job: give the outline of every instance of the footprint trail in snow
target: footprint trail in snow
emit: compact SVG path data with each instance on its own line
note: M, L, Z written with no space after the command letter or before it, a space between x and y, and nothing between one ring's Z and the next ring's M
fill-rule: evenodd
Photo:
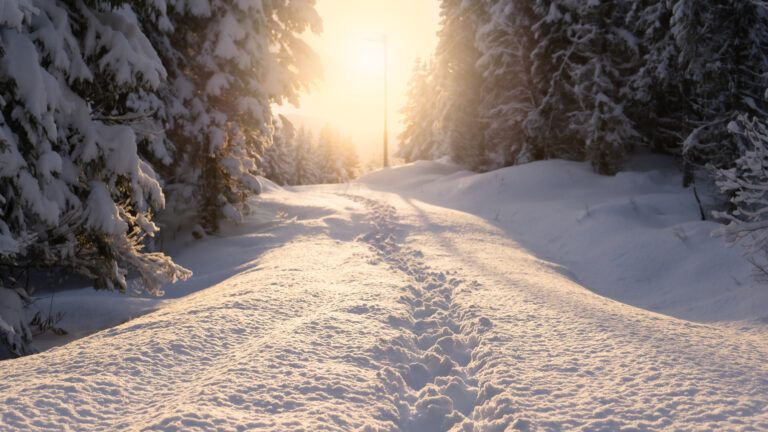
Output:
M393 364L379 372L383 391L391 397L398 410L391 419L403 431L446 431L456 427L460 430L474 430L472 420L478 407L495 398L497 403L502 391L490 384L480 382L476 376L475 349L492 323L487 317L476 317L463 310L454 300L454 292L462 288L471 289L480 285L475 281L468 282L458 276L457 272L432 270L426 263L428 259L422 251L401 245L404 229L398 227L396 207L388 204L355 195L346 195L350 199L365 205L372 230L357 240L366 243L378 252L378 260L395 270L404 273L412 283L402 287L400 301L407 306L408 316L404 318L391 317L390 321L393 326L407 329L410 334L391 340L382 340L376 353L388 359ZM497 426L512 424L516 420L502 409L495 412L500 421Z

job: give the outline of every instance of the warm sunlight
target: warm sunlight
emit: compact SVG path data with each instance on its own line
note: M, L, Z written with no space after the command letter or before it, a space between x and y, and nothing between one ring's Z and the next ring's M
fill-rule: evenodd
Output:
M768 50L768 0L592 0L0 0L0 431L404 431L768 431Z
M384 65L384 45L380 42L380 38L366 37L352 42L352 47L348 55L349 64L347 66L351 70L357 72L358 77L363 85L377 82L371 79L373 78L380 77L382 73Z
M343 134L352 137L359 149L363 165L381 155L383 97L383 45L375 40L386 34L388 39L389 65L389 83L390 149L398 147L396 137L401 128L399 110L405 104L405 93L414 62L417 58L431 55L436 45L439 16L438 0L368 0L319 0L317 8L323 19L324 33L319 36L310 35L306 38L322 59L326 78L313 93L302 97L300 108L282 107L281 111L288 114L295 123L307 125L317 131L326 121L334 124Z

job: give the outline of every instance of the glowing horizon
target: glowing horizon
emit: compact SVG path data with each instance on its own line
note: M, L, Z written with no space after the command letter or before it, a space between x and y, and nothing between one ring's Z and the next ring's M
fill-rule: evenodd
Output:
M417 58L425 58L432 54L436 45L439 14L439 3L435 0L414 2L409 0L318 0L317 8L323 20L324 32L320 35L306 35L305 39L317 52L323 63L325 78L312 93L301 96L301 107L281 106L278 112L295 117L300 117L314 129L325 123L330 123L344 135L353 139L360 153L362 165L373 158L380 157L383 127L383 46L372 39L387 35L389 50L389 131L391 152L397 149L397 136L401 129L399 109L404 105L408 79Z

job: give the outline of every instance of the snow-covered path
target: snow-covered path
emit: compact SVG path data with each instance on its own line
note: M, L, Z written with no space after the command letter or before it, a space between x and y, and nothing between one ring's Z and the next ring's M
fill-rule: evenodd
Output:
M597 296L570 280L559 267L535 258L498 229L479 217L356 185L267 194L262 205L298 220L272 228L268 235L286 241L258 255L239 272L214 286L170 303L159 311L44 353L3 363L0 375L0 430L403 430L407 431L602 430L768 430L768 341L760 335L669 318ZM226 241L246 250L264 237L244 235Z

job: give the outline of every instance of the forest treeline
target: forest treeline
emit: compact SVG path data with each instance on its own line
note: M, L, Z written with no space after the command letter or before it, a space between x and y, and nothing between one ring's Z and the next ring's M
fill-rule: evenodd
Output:
M288 126L271 113L273 104L294 103L322 73L318 57L300 37L304 31L321 31L321 21L311 1L271 0L249 1L224 0L1 0L0 5L0 307L0 342L17 355L29 351L30 329L20 310L28 297L30 272L50 271L85 276L98 288L126 291L129 271L136 290L158 294L163 284L186 278L191 274L151 246L157 233L186 226L193 230L216 232L222 219L240 220L248 211L247 197L261 190L257 175L289 175L282 151L291 151L284 142ZM335 172L323 165L301 178L285 179L286 184L330 179ZM340 145L333 136L322 142L314 160L323 161L323 147Z
M271 145L266 149L262 159L263 176L282 186L339 183L347 182L355 179L360 172L360 161L353 141L328 124L321 128L316 138L308 128L302 127L297 130L287 118L280 114Z
M441 22L438 47L431 58L416 63L409 87L407 104L403 109L405 126L398 155L407 161L447 157L473 170L486 171L526 162L556 158L590 162L597 174L612 175L620 171L631 153L639 148L674 155L680 162L685 187L700 177L718 186L725 204L716 213L702 208L703 217L714 217L728 225L717 231L730 243L743 243L756 266L768 274L768 198L768 130L766 126L768 78L768 2L761 0L440 0Z
M742 132L764 122L767 105L765 94L768 84L768 18L764 0L622 0L598 1L548 0L442 0L439 44L433 57L416 65L411 82L408 103L404 110L407 125L401 137L400 155L408 161L450 155L455 162L480 171L536 160L555 158L590 161L598 174L616 174L632 150L641 147L676 155L692 167L731 168L755 144Z

